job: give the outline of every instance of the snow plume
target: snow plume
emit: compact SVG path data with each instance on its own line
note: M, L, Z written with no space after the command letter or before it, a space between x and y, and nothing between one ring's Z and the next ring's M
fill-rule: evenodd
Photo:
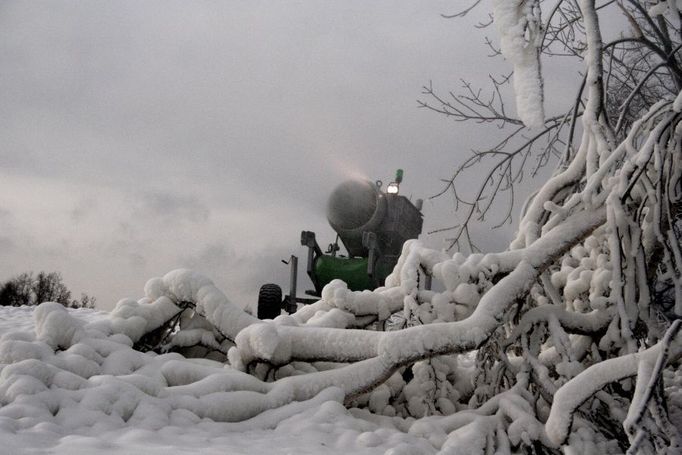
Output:
M512 63L514 70L513 79L517 112L520 118L527 127L538 128L544 125L543 90L543 82L541 73L539 47L541 43L542 33L542 23L540 19L540 8L537 0L494 0L494 22L500 36L500 45L503 56Z

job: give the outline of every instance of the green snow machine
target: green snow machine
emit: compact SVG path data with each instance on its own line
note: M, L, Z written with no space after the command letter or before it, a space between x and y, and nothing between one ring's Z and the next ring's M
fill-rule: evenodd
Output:
M407 198L399 194L403 173L402 169L397 169L395 180L383 189L381 181L373 182L366 180L348 180L336 187L329 199L327 209L327 220L337 234L335 241L323 252L317 242L314 232L304 230L301 234L301 244L308 247L307 262L307 272L315 289L306 291L307 295L316 297L301 298L296 296L298 258L292 255L289 262L282 261L290 265L290 294L283 297L281 287L275 284L265 284L260 288L258 300L258 318L263 319L272 319L281 314L282 308L289 313L295 312L299 304L313 303L318 300L325 285L335 279L343 280L353 291L372 290L383 285L386 278L393 270L400 255L405 240L417 238L422 228L422 200L418 198L414 204ZM347 255L340 254L339 239L345 248Z

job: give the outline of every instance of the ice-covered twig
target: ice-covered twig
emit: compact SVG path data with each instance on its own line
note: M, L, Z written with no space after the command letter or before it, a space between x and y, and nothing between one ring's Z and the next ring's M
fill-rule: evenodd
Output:
M560 323L561 327L571 333L586 335L593 335L606 329L613 317L610 311L600 310L595 310L589 313L570 312L560 307L549 305L545 305L539 307L533 308L525 313L505 342L505 345L508 346L515 342L523 333L529 330L531 326L540 322L548 323L550 318L556 318Z
M636 453L637 448L636 439L637 433L643 429L639 425L644 416L645 411L654 393L657 384L662 378L662 371L668 362L670 353L671 345L682 325L682 320L677 320L669 327L660 343L659 353L653 365L648 360L655 360L647 358L641 360L638 370L635 392L626 418L623 425L630 440L632 453Z
M650 365L654 364L668 343L661 341L655 345L643 351L615 358L608 359L591 366L561 387L555 394L549 417L546 423L546 431L550 440L557 444L562 444L568 436L575 410L590 397L609 383L637 375L640 365L644 362ZM682 354L682 336L679 331L669 342L670 349L668 357L668 362L676 361Z

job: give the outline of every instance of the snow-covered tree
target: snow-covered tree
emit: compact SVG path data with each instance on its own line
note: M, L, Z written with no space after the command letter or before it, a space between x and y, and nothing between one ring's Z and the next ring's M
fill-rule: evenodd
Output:
M454 254L425 248L417 241L406 242L398 264L382 289L354 293L338 280L325 287L318 302L271 321L260 321L237 308L205 277L182 269L148 281L142 300L121 300L109 319L85 325L76 323L59 305L42 305L36 311L36 337L5 335L0 344L0 414L29 419L72 416L80 409L104 409L110 418L150 427L189 415L229 422L283 414L292 404L330 393L348 406L365 408L373 417L428 439L441 453L679 453L682 410L680 360L682 356L682 258L678 209L682 196L682 96L678 95L680 13L675 0L661 3L575 0L494 0L493 12L502 54L511 65L518 118L513 125L564 139L549 142L549 147L565 146L557 169L525 205L518 232L509 249L498 253ZM552 60L540 62L544 50L562 44L581 56L586 83L564 115L549 118L544 114L542 72ZM624 14L638 35L615 44L603 42L599 17L616 9ZM506 142L489 153L503 160L483 186L512 184L516 176L510 162L529 148L505 152ZM112 392L101 406L87 399L89 390L103 387L100 374L118 375L115 389L127 392L127 402ZM70 401L32 397L54 395L57 389L74 391ZM424 273L441 283L442 292L422 288ZM643 44L641 60L624 51L629 42ZM614 65L630 66L632 74L612 72ZM470 203L474 214L483 198ZM161 406L158 397L172 398Z

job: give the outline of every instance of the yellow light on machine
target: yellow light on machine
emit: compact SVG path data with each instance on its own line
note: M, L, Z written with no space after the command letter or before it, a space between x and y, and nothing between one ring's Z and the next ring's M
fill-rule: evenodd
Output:
M396 194L396 196L399 192L399 185L402 181L403 177L403 170L399 168L396 172L396 176L394 182L392 182L388 185L386 190L388 194Z

